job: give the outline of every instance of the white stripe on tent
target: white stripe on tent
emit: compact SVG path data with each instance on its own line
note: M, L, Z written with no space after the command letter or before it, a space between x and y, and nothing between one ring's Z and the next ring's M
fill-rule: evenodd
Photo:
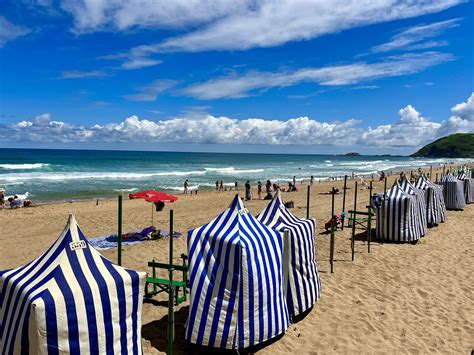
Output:
M282 201L280 193L277 193L273 199L261 213L256 218L269 227L280 232L288 229L290 233L290 261L289 280L288 305L290 315L295 316L305 311L311 307L320 296L320 280L316 264L314 241L314 236L316 224L314 219L309 220L301 219L293 215L287 210Z
M263 342L285 331L289 323L289 317L285 299L283 281L283 238L281 234L269 229L254 218L245 208L237 195L228 209L206 225L188 232L188 245L191 295L190 300L190 311L186 331L186 340L197 344L230 349L243 348Z
M141 319L140 315L144 284L146 275L114 265L100 255L87 241L78 228L74 218L70 216L69 222L61 235L51 248L38 258L26 266L0 273L0 353L98 353L111 354L125 352L132 354L142 354L141 335ZM79 249L72 249L71 243L78 245Z

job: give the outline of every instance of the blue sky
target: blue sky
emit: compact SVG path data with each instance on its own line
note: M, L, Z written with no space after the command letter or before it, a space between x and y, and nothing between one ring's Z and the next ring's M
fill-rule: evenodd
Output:
M28 1L4 1L0 3L0 127L7 137L0 146L142 149L153 143L169 142L178 150L214 150L249 151L248 145L256 145L254 150L329 153L356 149L366 153L383 146L384 152L409 153L433 139L450 133L474 131L473 58L474 7L472 2L456 0L392 1L382 0L338 1L321 0L279 1L207 1L192 0L129 2L112 0Z

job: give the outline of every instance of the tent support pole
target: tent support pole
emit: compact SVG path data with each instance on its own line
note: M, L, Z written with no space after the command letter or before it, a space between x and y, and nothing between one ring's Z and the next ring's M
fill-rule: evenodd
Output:
M358 190L357 185L357 181L355 181L354 194L354 209L353 207L354 212L352 215L352 224L351 243L352 261L354 261L355 255L355 221L356 215L355 211L357 210L357 194Z
M170 285L169 287L168 310L168 354L170 355L172 354L174 337L174 289L172 285L173 283L173 270L174 272L173 263L173 233L174 235L173 226L173 210L170 210L170 220L169 243L169 269L168 267Z
M346 198L347 180L347 175L345 175L344 178L343 196L342 212L345 212L345 204ZM343 213L342 218L342 223L341 230L343 230L344 229L345 217Z
M121 266L122 264L122 196L121 192L118 196L118 265Z
M335 189L333 186L331 192L332 196L332 200L331 219L331 226L330 247L330 259L331 273L335 272L334 271L334 246L335 242L334 223L334 205L335 193Z
M384 182L384 190L382 206L382 222L381 220L382 225L381 232L381 241L382 245L384 241L385 223L385 205L387 186L387 177L385 177Z
M310 213L310 185L308 185L307 188L307 208L306 219L309 219Z

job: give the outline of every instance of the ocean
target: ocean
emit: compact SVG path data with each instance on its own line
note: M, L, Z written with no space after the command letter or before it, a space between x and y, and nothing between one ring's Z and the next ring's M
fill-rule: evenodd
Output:
M285 184L295 176L298 181L303 180L308 181L312 174L316 180L328 179L346 174L368 175L377 173L383 170L407 170L452 162L461 163L467 161L460 159L428 159L405 157L321 155L246 154L212 153L162 152L78 150L0 149L0 188L5 188L7 196L16 194L23 198L27 197L35 201L59 201L77 199L112 197L122 190L126 193L148 189L156 189L176 193L182 191L184 179L189 179L190 189L215 189L215 180L223 180L226 185L232 186L237 178L242 186L248 179L254 186L259 179L264 183L267 179Z

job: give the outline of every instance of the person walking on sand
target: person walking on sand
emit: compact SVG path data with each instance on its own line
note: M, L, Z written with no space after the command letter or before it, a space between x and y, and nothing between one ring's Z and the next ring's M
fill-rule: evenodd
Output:
M245 200L247 201L252 200L251 187L249 180L247 180L245 184Z
M190 191L188 191L189 187L189 182L187 178L184 183L184 194L186 194Z
M5 208L5 190L2 188L0 188L0 206L2 209Z
M261 200L262 190L262 185L261 181L258 181L258 186L257 184L258 192L258 196L259 200Z
M223 181L224 180L220 180L219 188L219 192L224 192Z

